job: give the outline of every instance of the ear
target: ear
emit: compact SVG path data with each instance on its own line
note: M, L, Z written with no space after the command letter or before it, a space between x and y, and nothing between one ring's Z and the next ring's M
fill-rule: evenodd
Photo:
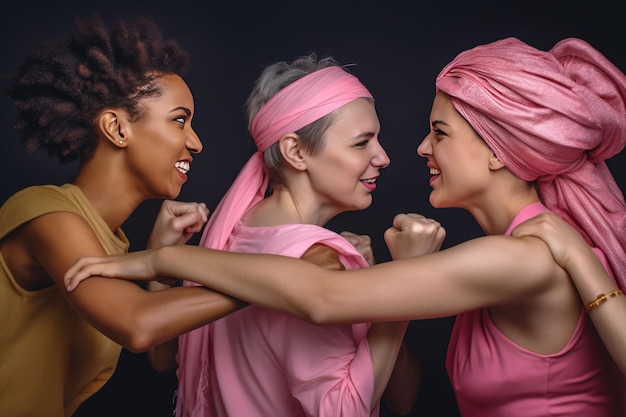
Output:
M505 165L500 160L495 153L491 152L489 159L489 169L492 171L496 171L501 169L505 167Z
M127 143L127 124L122 111L118 109L104 109L98 116L96 126L101 135L105 138L112 144L117 147L126 147Z
M299 136L295 133L287 133L280 138L278 144L281 154L285 162L296 170L301 171L306 170L306 166L303 149L302 150Z

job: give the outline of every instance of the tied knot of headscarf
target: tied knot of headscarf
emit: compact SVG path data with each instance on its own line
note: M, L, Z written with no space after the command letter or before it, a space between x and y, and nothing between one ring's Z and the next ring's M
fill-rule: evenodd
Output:
M626 76L604 56L585 41L573 38L562 40L547 52L538 50L515 38L507 38L462 52L440 72L436 80L437 89L449 95L455 108L479 134L511 172L527 181L536 181L544 204L580 231L588 243L601 249L606 255L622 289L626 288L626 205L622 194L604 161L618 153L626 146Z
M250 208L263 199L268 186L269 176L263 160L263 152L275 143L285 134L295 132L352 101L359 98L373 98L371 94L358 78L338 66L331 66L311 73L295 81L282 89L263 105L251 123L250 132L257 146L257 150L246 163L229 189L212 214L200 240L200 246L217 249L227 249L228 239L236 225ZM209 326L205 326L180 336L178 377L179 381L176 416L207 415L206 410L210 407L211 399L205 376L210 372ZM197 284L185 281L183 285L192 286Z

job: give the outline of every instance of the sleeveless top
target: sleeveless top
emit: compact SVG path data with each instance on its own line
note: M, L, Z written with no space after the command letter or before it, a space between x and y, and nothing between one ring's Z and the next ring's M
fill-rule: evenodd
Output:
M8 268L4 258L0 255L0 317L4 318L0 331L0 416L65 417L72 415L81 403L101 388L114 372L122 347L109 339L81 318L64 298L56 285L34 291L25 290L17 284ZM20 191L8 199L0 209L0 240L26 222L45 214L59 211L76 213L89 223L108 254L126 253L130 244L121 229L114 235L78 187L70 184L59 186L46 185L30 187Z
M459 408L463 417L573 417L624 417L623 400L623 377L607 352L590 319L583 308L577 325L568 343L558 352L551 354L538 354L521 347L501 333L490 318L488 308L457 315L447 353L446 366L456 395ZM523 209L516 217L507 231L507 236L516 225L548 209L540 203L534 203ZM607 263L602 253L596 250L606 267Z
M206 359L199 364L201 385L196 388L207 411L202 417L267 417L341 416L352 417L377 417L380 409L370 410L374 386L373 372L367 335L370 323L347 325L315 325L277 311L250 305L208 325L209 337L204 347L187 347L203 349ZM299 258L314 244L319 243L335 250L346 269L366 267L367 263L351 244L338 234L322 227L308 224L290 224L267 227L247 227L239 223L229 238L226 250L239 252L277 254ZM181 416L200 415L188 410L180 410ZM186 354L194 354L187 348ZM201 352L194 357L203 357Z

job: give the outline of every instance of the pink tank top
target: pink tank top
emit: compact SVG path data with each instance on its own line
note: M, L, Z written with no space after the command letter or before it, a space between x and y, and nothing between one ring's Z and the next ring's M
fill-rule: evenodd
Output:
M459 408L463 417L537 417L541 416L624 417L623 400L623 377L607 352L586 313L582 310L578 324L569 342L560 352L547 355L534 353L518 345L501 333L490 318L488 308L458 315L456 319L448 349L446 364L449 376L456 395ZM535 203L524 208L516 217L506 234L523 221L547 210L541 203Z

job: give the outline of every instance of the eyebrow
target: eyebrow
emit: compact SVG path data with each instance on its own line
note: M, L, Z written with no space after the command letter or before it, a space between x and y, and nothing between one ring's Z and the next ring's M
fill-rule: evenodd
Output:
M435 127L440 124L447 126L450 126L447 123L441 120L434 120L431 124L431 126Z
M171 110L170 113L176 112L176 111L180 110L184 111L187 115L187 116L191 115L191 110L188 108L181 106L180 106Z
M370 138L376 135L375 134L374 132L363 132L354 137L353 139Z

